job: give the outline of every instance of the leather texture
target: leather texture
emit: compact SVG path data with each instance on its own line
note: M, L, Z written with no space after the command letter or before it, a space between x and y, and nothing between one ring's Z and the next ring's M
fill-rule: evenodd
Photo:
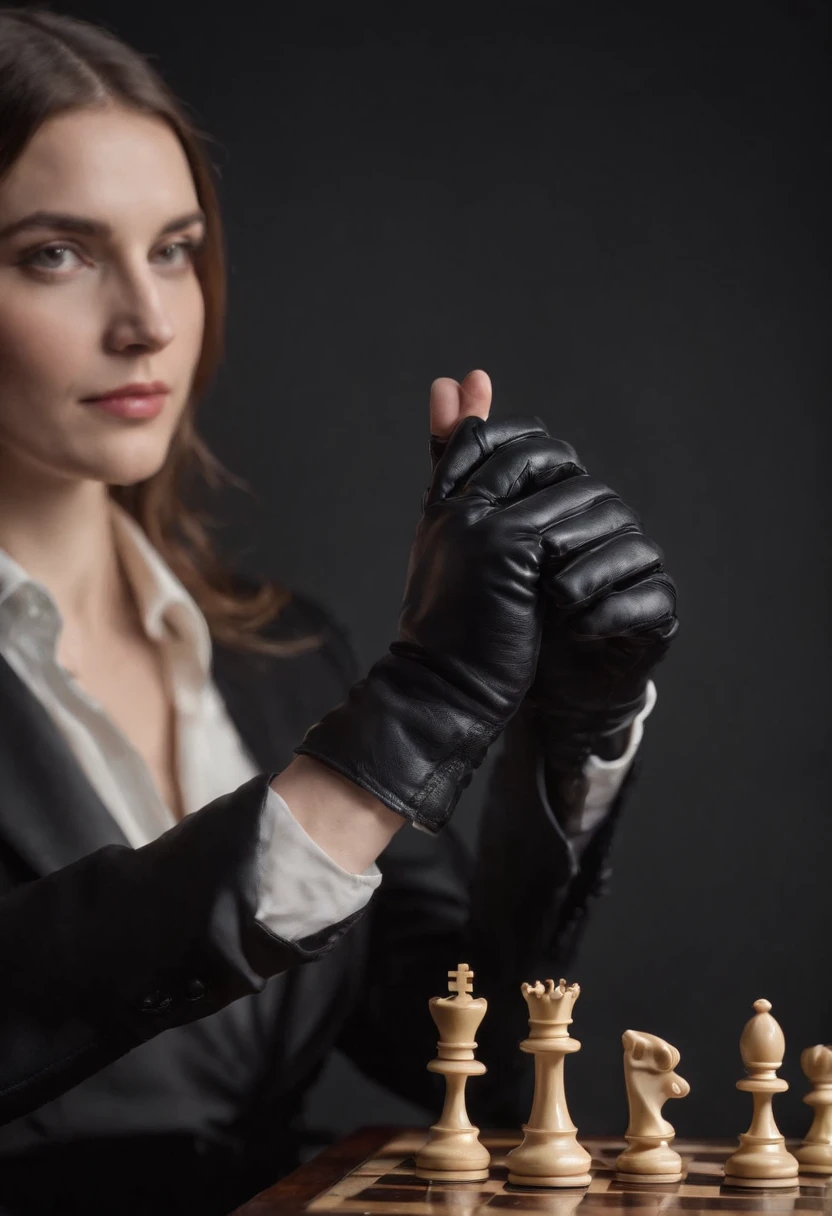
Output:
M627 735L631 723L644 704L648 680L664 658L679 629L676 586L665 568L662 550L644 533L640 520L612 489L588 475L581 475L560 489L559 520L546 532L543 574L545 613L537 672L527 700L535 711L549 767L564 773L581 771L591 753L607 758L621 751L614 744L610 753L604 740Z
M547 494L548 521L542 532L541 586L543 597L543 626L535 676L527 697L551 770L567 778L582 771L589 754L607 755L610 736L623 736L644 703L648 680L679 630L676 589L658 545L645 534L639 517L611 488L589 475L573 449L568 449L573 471ZM481 466L488 449L476 423L449 443L432 436L429 449L435 478L424 502L437 492L453 495ZM538 440L536 446L524 421L508 419L497 424L485 436L506 455L501 457L509 467L514 444L529 452L531 478L535 461L544 468L550 458L548 448Z
M546 531L557 521L562 486L582 471L570 446L550 437L540 420L495 421L467 418L459 424L437 463L411 549L397 636L387 653L349 693L347 700L309 730L297 751L317 758L376 796L389 807L436 833L445 826L462 792L494 741L517 711L533 679L541 636L541 569Z

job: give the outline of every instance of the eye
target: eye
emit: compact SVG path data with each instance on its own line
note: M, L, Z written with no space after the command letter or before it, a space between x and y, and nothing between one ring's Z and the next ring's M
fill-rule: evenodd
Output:
M174 267L185 266L194 260L197 253L202 246L204 242L195 240L191 238L185 238L162 247L157 253L163 264Z
M71 263L67 263L66 258L68 254L80 261L79 255L73 248L67 245L52 245L42 247L24 256L21 260L23 265L29 265L39 270L49 272L59 272L72 267Z

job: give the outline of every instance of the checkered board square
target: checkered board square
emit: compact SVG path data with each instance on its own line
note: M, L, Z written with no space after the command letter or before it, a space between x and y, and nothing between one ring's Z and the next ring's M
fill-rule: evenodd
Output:
M482 1135L492 1157L490 1179L481 1183L429 1184L415 1177L413 1157L425 1142L426 1133L397 1134L376 1154L306 1206L308 1213L357 1214L364 1216L482 1216L532 1216L543 1212L555 1216L602 1216L648 1216L660 1213L732 1212L748 1216L766 1213L815 1212L832 1216L832 1178L801 1177L799 1187L787 1190L737 1190L722 1186L722 1165L735 1143L676 1141L674 1146L682 1155L686 1173L682 1183L650 1187L615 1181L615 1160L626 1142L580 1140L592 1154L592 1183L582 1191L512 1187L507 1181L506 1153L520 1141L515 1137Z

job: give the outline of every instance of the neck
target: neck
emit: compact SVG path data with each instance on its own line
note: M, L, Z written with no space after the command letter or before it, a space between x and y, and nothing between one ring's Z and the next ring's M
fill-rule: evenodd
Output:
M105 626L122 613L126 586L119 564L111 521L111 504L106 485L90 480L70 480L47 476L0 459L0 546L53 596L63 619L86 633Z

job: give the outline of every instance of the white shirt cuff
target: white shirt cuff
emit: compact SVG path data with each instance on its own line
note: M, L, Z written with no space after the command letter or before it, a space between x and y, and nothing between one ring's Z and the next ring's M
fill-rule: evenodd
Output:
M343 869L311 838L293 816L285 800L269 786L261 819L258 855L258 899L255 917L269 930L286 941L295 941L334 925L364 907L381 881L381 873L374 863L362 874L353 874Z

